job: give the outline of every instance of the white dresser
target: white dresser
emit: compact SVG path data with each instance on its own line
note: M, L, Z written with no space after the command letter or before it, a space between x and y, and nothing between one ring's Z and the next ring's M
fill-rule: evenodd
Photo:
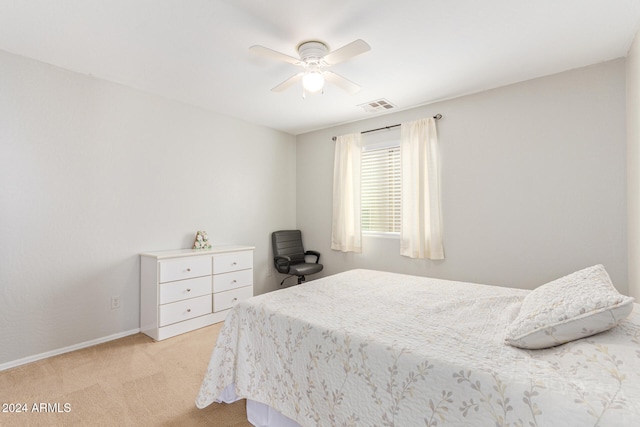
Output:
M197 250L187 249L145 253L141 254L141 281L140 326L141 331L155 340L161 340L202 327L223 321L231 307L239 301L253 296L253 246L220 246L207 250Z

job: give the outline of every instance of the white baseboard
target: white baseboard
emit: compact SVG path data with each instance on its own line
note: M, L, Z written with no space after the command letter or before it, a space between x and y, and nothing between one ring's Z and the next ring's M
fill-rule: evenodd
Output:
M22 365L62 354L89 347L138 333L141 329L137 328L132 330L122 332L96 339L58 349L8 362L0 364L0 371L2 371Z

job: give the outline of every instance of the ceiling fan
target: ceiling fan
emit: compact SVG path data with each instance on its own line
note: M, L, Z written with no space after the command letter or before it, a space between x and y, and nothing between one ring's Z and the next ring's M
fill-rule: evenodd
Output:
M370 46L364 40L358 39L340 48L330 52L328 46L323 42L315 40L306 41L299 44L297 48L300 57L296 58L259 45L255 45L248 48L253 52L268 57L302 67L303 70L271 89L274 92L281 92L301 81L305 91L312 93L322 91L326 80L351 94L356 93L362 88L355 83L327 69L332 66L338 64L370 50Z

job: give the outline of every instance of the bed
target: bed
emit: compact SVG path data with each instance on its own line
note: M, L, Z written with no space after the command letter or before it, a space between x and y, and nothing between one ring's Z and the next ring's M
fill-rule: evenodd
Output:
M640 306L623 295L626 312L610 322L608 331L546 348L532 350L505 343L505 337L522 313L531 291L367 270L353 270L259 296L238 303L225 320L195 403L201 409L214 402L246 398L250 422L255 425L352 426L640 426ZM270 424L269 417L281 417Z

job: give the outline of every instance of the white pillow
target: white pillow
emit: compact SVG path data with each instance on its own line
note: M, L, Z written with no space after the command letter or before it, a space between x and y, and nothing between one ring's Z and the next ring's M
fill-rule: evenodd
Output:
M629 315L633 309L633 298L622 295L616 290L602 265L595 265L543 285L534 290L525 297L518 315L508 328L505 340L507 344L520 348L531 349L547 348L592 335L612 328Z

